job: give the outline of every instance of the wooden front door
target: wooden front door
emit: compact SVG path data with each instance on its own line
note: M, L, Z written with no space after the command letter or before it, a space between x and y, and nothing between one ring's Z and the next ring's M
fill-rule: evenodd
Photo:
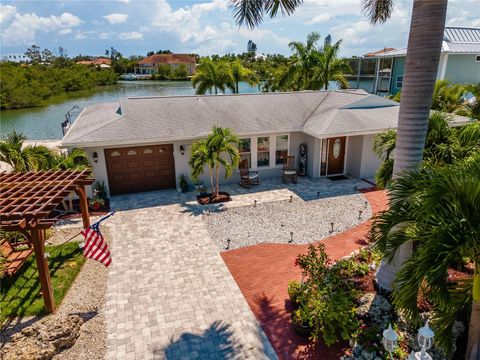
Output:
M176 185L173 152L173 144L165 144L167 145L144 146L124 148L105 149L105 153L110 193L112 195L148 191L160 189L174 188Z
M344 173L345 147L346 137L337 137L328 139L328 152L327 175L340 174Z

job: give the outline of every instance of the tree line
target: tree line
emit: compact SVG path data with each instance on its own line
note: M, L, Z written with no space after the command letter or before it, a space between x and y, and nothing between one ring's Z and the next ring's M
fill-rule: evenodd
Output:
M321 38L319 33L313 32L308 35L306 42L294 41L289 44L292 55L288 57L280 55L256 56L254 50L240 55L228 54L221 57L217 55L201 58L195 75L192 79L192 84L196 89L196 93L203 94L208 92L217 94L219 90L223 92L228 89L238 93L238 81L245 81L252 85L262 83L260 87L262 91L292 91L328 89L331 82L335 82L339 88L348 88L349 84L345 75L352 72L347 60L339 57L339 53L342 40L332 44L330 35L326 37L322 47L318 44ZM249 44L249 49L256 48Z
M0 109L9 109L37 106L41 105L43 101L51 96L71 91L90 89L97 86L113 84L117 83L118 75L112 70L85 66L76 64L75 61L64 56L56 56L47 49L40 52L39 47L33 47L28 50L26 55L30 56L31 61L29 65L20 63L8 62L0 62Z

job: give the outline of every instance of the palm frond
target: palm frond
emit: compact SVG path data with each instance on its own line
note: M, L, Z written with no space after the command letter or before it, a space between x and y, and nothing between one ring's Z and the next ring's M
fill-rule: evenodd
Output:
M369 17L371 24L383 23L387 21L390 17L392 13L393 9L393 0L362 0L362 6L363 12Z

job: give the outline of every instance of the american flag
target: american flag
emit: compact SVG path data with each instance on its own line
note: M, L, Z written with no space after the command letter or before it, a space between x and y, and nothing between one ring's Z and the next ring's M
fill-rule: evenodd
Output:
M85 244L83 248L83 252L85 257L98 261L107 267L111 264L112 260L111 258L110 251L100 231L99 227L100 223L98 222L81 232L85 239Z

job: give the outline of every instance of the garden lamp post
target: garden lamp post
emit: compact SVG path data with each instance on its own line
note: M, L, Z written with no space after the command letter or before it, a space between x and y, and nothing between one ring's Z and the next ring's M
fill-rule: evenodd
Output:
M395 349L397 345L398 335L392 328L390 323L388 329L384 330L383 333L383 338L382 342L384 347L389 354L391 359L392 357L392 353Z
M418 332L417 339L418 343L421 348L421 351L416 353L412 352L407 360L432 360L432 357L426 352L431 348L433 344L434 336L434 332L430 328L428 324L428 320L427 319L425 326L420 328Z

